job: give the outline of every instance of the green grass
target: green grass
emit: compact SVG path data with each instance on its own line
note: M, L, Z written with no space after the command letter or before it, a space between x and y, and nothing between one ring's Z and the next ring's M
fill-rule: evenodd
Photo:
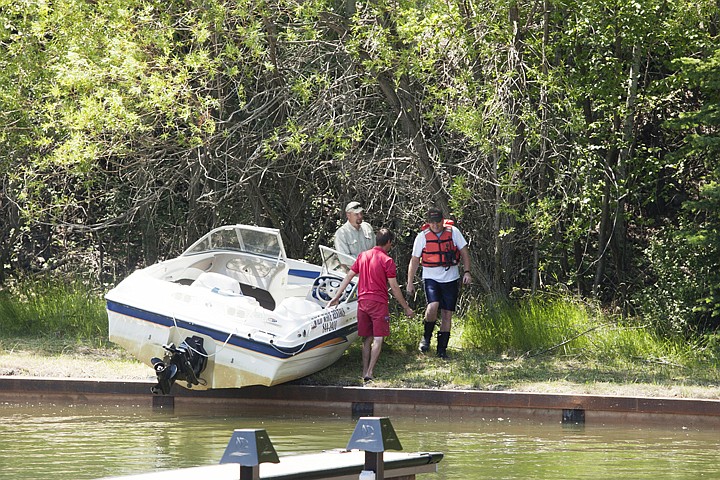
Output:
M583 333L594 328L591 311L586 305L568 298L532 297L519 301L512 302L508 300L491 297L481 303L477 302L470 307L464 317L462 338L465 346L498 354L529 355L552 351L556 354L566 354L587 348L589 338Z
M451 360L447 361L417 351L417 344L422 334L422 319L398 316L393 319L391 333L375 371L377 383L384 386L414 388L459 388L493 390L523 389L532 384L533 391L539 389L539 384L547 384L547 389L562 389L564 385L583 386L590 392L600 385L616 385L631 394L639 384L667 391L682 388L716 388L720 383L720 338L714 336L689 342L685 339L661 337L649 326L603 313L600 309L571 297L538 296L510 302L491 298L476 302L454 320L450 346ZM360 373L360 345L358 341L338 363L308 378L305 383L358 385Z
M451 360L443 360L429 354L401 351L386 345L375 369L377 386L400 388L475 389L502 391L506 390L555 391L562 393L566 386L585 386L584 393L598 392L598 385L615 385L617 391L629 394L638 394L634 387L641 384L662 391L693 387L714 389L716 395L720 380L718 361L709 362L667 351L661 355L604 357L589 354L565 355L512 356L487 353L474 349L455 347L451 343ZM360 342L356 342L336 364L301 381L306 384L329 385L359 385L361 372ZM539 384L547 384L545 389Z
M571 297L545 295L510 301L493 298L477 299L455 317L449 348L450 361L434 357L435 339L428 354L419 354L417 345L422 333L422 313L411 319L400 314L392 317L391 336L387 339L375 372L377 385L386 387L503 390L544 389L560 391L565 385L586 386L589 392L603 385L622 386L631 394L638 385L657 387L666 391L679 388L720 389L720 334L691 339L671 338L660 335L637 319L624 319L607 314L597 307ZM48 356L75 351L123 358L122 352L107 341L107 320L102 294L89 288L81 282L40 281L20 283L0 291L0 351L29 350ZM361 342L355 342L337 363L298 382L305 384L332 385L361 385Z
M0 292L0 330L3 336L59 337L92 340L107 338L107 319L104 300L98 292L93 290L79 280L68 282L57 279L44 279L37 281L21 281L4 287Z

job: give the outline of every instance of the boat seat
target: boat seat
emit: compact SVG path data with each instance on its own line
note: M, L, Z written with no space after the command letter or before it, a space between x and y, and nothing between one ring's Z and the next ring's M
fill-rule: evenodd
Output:
M281 301L274 311L277 314L290 319L310 314L316 312L321 311L322 307L315 303L300 297L287 297Z
M175 278L170 277L169 280L178 283L185 285L191 285L198 277L204 273L204 270L194 267L189 267L185 269Z
M206 288L212 290L216 289L220 293L230 293L238 295L242 294L240 283L235 279L225 275L213 272L204 272L190 285L193 287Z

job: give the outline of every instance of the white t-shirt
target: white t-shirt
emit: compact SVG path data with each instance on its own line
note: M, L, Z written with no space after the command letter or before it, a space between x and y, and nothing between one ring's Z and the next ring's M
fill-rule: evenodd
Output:
M363 251L370 250L375 246L376 242L375 234L371 225L366 222L362 222L358 230L347 220L336 232L334 242L335 250L356 257Z
M455 265L448 268L440 266L434 267L422 267L422 279L430 279L442 283L448 283L454 281L460 278L459 265ZM426 235L427 231L422 231L416 237L413 245L412 256L421 258L422 252L426 245ZM450 226L452 230L452 239L458 251L467 246L467 241L458 229L454 226Z

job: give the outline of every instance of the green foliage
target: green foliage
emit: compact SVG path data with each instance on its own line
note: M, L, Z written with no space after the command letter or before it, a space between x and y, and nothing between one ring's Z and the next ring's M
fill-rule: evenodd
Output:
M550 297L546 296L526 298L512 302L489 299L476 309L471 309L465 317L462 336L464 347L485 355L489 353L519 359L547 356L576 358L592 364L598 362L614 368L636 368L644 363L680 367L717 361L717 350L711 340L707 341L707 348L700 348L696 345L689 344L680 336L666 332L660 335L652 325L638 325L630 320L622 320L591 308L571 298L563 296Z
M645 253L652 268L651 274L648 279L648 285L636 295L635 302L639 312L659 330L674 334L678 334L685 331L690 332L696 330L698 323L695 308L698 295L702 288L702 280L696 273L698 251L692 247L682 235L671 229L664 229L660 235L652 237L648 248Z
M597 387L637 394L634 385L679 388L717 385L720 354L718 335L706 335L697 341L689 342L682 337L658 334L652 326L642 325L610 315L561 294L550 296L525 298L512 302L489 299L467 308L467 313L455 318L450 345L450 360L437 359L432 353L422 354L417 351L417 344L422 334L420 321L397 316L392 319L391 336L387 339L376 370L376 384L389 387L428 388L469 388L489 390L523 390L525 385L534 384L534 388L559 389L572 385L597 394ZM307 384L356 385L360 383L360 343L356 342L336 364L306 379Z
M668 228L653 237L648 250L651 268L651 282L640 296L641 311L657 324L674 331L699 332L717 329L720 325L720 170L717 159L720 154L720 87L720 48L705 62L686 58L682 62L685 68L678 76L697 91L702 101L696 110L687 112L667 124L685 136L685 141L672 157L680 169L696 168L702 173L697 184L688 189L692 198L684 202L677 229Z
M586 354L595 358L611 358L624 363L631 363L635 361L646 360L683 361L678 355L679 351L677 347L682 343L668 340L655 334L653 329L648 329L644 327L637 327L630 325L617 324L609 328L600 329L591 336L592 349ZM688 353L689 349L685 347L684 352Z
M419 340L423 334L423 321L424 311L417 310L415 318L410 318L401 313L394 314L391 319L391 335L384 341L388 348L398 351L409 353L417 350Z
M399 235L398 252L407 255L419 213L431 202L446 206L461 221L483 289L493 294L558 285L571 286L580 296L603 290L607 303L635 301L671 332L716 320L718 309L717 216L718 99L717 6L715 0L697 0L669 5L657 0L626 2L567 0L548 3L546 13L525 2L355 2L353 16L330 0L260 2L121 0L81 1L0 0L0 214L0 278L43 270L78 271L113 280L137 266L178 252L210 228L223 223L246 222L280 228L291 257L314 258L319 244L328 244L348 199L363 200L373 225L394 225ZM541 348L530 340L476 339L487 351ZM525 307L524 335L552 338L532 311L548 306ZM521 327L492 307L482 306L500 329ZM674 198L691 199L680 222ZM553 322L573 332L589 325ZM680 248L689 258L672 259L673 248ZM672 228L682 222L681 236L673 237Z
M53 278L24 280L5 287L0 293L0 330L7 336L23 336L36 337L53 336L88 339L105 338L107 334L107 318L104 301L97 292L89 288L87 284L80 281L68 282Z
M699 200L685 202L685 212L687 216L676 231L666 232L662 237L654 237L647 254L652 266L652 282L639 297L642 312L658 325L676 332L701 332L720 327L720 246L720 187L715 182L701 187Z
M720 184L714 181L701 187L700 198L696 201L686 202L685 207L696 220L691 224L693 228L682 232L691 248L696 252L697 265L693 272L699 277L703 287L697 300L696 310L705 318L705 325L720 326Z
M454 178L450 191L450 210L452 215L459 221L461 221L465 213L465 208L469 203L472 197L472 192L468 186L466 177L461 175Z
M506 298L488 297L483 302L469 308L464 320L463 343L466 347L499 354L517 355L548 350L557 348L559 353L579 352L586 348L588 340L584 333L596 326L586 306L569 298L544 298L536 296L518 301L514 301Z

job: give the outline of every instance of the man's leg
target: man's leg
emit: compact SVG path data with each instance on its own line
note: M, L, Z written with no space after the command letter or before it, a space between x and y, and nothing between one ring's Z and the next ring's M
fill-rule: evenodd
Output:
M372 376L368 374L371 355L371 351L373 340L373 336L367 336L369 337L364 337L362 351L363 379L365 379Z
M453 313L456 307L460 283L458 280L453 282L445 283L441 284L438 290L440 291L440 311L441 323L438 336L437 356L441 358L447 358L447 346L449 342Z
M372 379L374 368L378 360L382 348L383 338L390 334L390 327L389 323L390 319L389 308L387 303L369 301L365 303L367 308L367 312L371 320L370 328L362 335L363 339L363 349L362 353L363 359L363 379L366 381ZM357 331L360 332L359 326Z
M448 310L441 310L441 325L437 337L437 356L441 358L447 358L447 346L449 342L452 318L453 311Z
M439 330L441 331L445 331L449 332L451 329L452 317L454 312L450 310L446 310L442 309L441 312L441 324Z
M373 370L379 358L382 348L384 337L371 337L367 339L363 346L365 351L365 345L368 344L368 339L371 346L369 349L369 364L365 374L365 378L373 378Z
M430 344L433 332L437 319L439 307L439 302L433 302L427 305L424 322L424 333L419 345L419 350L424 353L428 351Z

